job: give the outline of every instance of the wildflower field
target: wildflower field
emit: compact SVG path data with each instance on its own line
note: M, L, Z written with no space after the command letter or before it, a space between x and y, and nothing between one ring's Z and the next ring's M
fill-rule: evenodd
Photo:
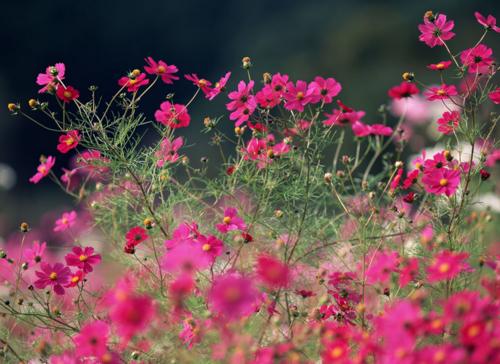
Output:
M33 165L32 188L52 182L73 199L74 207L47 221L19 221L19 231L0 244L0 363L64 364L89 363L191 363L274 364L323 363L500 364L500 268L498 108L500 93L496 78L499 67L490 44L497 42L500 30L493 15L477 13L469 15L477 30L473 44L464 44L451 16L428 10L415 31L415 40L435 51L435 63L394 73L394 86L386 91L387 102L377 110L377 117L367 120L363 105L354 105L341 94L350 84L337 82L338 75L319 75L306 82L285 71L265 73L265 59L243 58L238 68L220 71L221 78L212 81L174 66L176 56L145 55L144 65L123 65L122 76L108 81L117 88L113 95L102 94L97 86L72 84L72 70L62 62L36 66L39 95L6 105L13 117L56 133L59 142ZM180 133L188 127L199 131L221 155L216 164L206 159L193 164L189 156L198 146ZM164 93L155 110L143 109L141 102L155 88ZM210 103L221 106L214 115L193 115L190 107ZM192 84L192 97L183 100L174 93L178 83ZM37 224L46 224L63 244L55 244L37 231ZM420 139L418 154L407 153L407 146ZM431 118L430 130L423 130L418 121ZM420 78L428 72L434 81L427 85ZM433 141L425 140L429 132L437 137ZM71 154L71 163L59 162Z

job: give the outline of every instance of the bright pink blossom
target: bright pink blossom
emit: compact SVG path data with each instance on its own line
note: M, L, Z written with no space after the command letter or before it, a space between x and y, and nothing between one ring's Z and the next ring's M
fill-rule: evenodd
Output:
M57 232L64 231L74 226L76 222L77 216L77 215L76 211L70 211L68 212L64 212L60 218L56 220L54 230L52 231Z
M429 17L424 17L424 24L418 25L418 28L421 33L419 37L419 40L425 43L432 48L437 45L442 46L444 41L452 39L456 35L451 31L454 27L454 21L447 21L446 15L442 14L438 14L437 17L429 19Z
M74 287L76 286L84 280L85 274L82 270L77 270L76 272L72 273L69 283L64 287L68 288Z
M186 73L185 78L190 81L196 86L200 88L204 94L208 97L211 91L211 82L205 79L201 78L201 79L195 74L187 74Z
M146 230L143 228L139 226L135 226L128 231L125 236L126 240L126 242L125 247L130 249L128 250L134 250L136 246L143 242L144 241L149 237Z
M399 265L399 254L395 251L375 251L367 260L368 264L366 270L366 276L368 284L373 284L379 282L383 284L387 283L391 277L391 273L395 272Z
M161 103L160 109L156 111L154 115L156 120L162 124L168 126L172 128L178 128L187 127L190 123L191 118L189 114L185 105L179 104L174 104L168 101Z
M174 65L167 65L165 62L161 60L157 62L151 57L147 57L145 60L147 64L144 68L147 73L153 75L153 74L159 76L165 84L172 84L174 80L178 80L180 78L174 74L178 72L178 68Z
M493 62L492 54L493 54L492 49L483 44L480 44L473 48L467 49L461 52L460 58L463 64L467 69L469 73L479 73L483 74L488 73L489 68Z
M89 273L93 271L93 265L98 265L101 261L101 256L98 254L94 254L94 247L88 247L82 248L78 246L72 247L72 252L65 256L66 264L69 266L73 266L78 268L84 271L84 273Z
M452 61L442 61L435 64L431 64L427 66L428 69L433 70L440 71L448 69L452 64Z
M256 108L257 104L255 97L252 93L253 91L254 81L249 81L248 85L244 81L240 81L238 85L237 91L233 91L229 93L228 97L231 101L228 103L226 105L227 110L232 111L230 115L230 120L236 120L235 126L239 126L250 119L249 118Z
M303 112L305 106L313 101L313 95L315 88L308 87L307 81L298 80L295 85L291 81L287 85L287 90L284 95L285 99L285 103L284 107L288 110Z
M388 96L394 99L397 99L408 98L414 95L419 93L419 89L418 88L414 83L403 81L401 84L393 87L388 91Z
M39 279L34 282L34 286L39 289L43 289L48 286L53 287L54 292L59 295L63 295L65 292L63 286L69 283L71 275L71 272L69 268L60 263L57 263L53 265L43 262L41 264L41 271L36 271L35 273L38 278Z
M291 275L289 267L284 263L272 256L266 254L262 254L257 258L256 273L260 280L267 286L272 289L283 287L285 287L289 284Z
M500 162L500 149L495 149L487 155L487 158L485 162L485 166L489 167L493 167L499 160Z
M50 170L54 166L55 162L55 157L49 155L46 159L42 160L40 164L37 168L37 173L28 180L32 183L36 184L42 179L49 174Z
M444 168L436 168L434 169L426 168L422 180L425 190L429 193L439 195L444 194L449 197L454 194L457 189L461 179L459 170Z
M410 282L415 280L419 271L419 262L418 258L409 258L404 260L401 269L400 267L399 285L403 288L409 284Z
M466 260L469 256L469 254L465 252L459 253L455 253L448 250L443 250L434 256L431 264L427 270L428 275L427 280L432 283L439 281L452 279L462 272L470 269L470 267Z
M212 100L218 95L225 90L226 85L231 75L231 72L227 72L218 82L216 82L214 86L209 92L206 96L209 100Z
M26 261L31 262L35 264L39 263L42 259L46 249L47 243L45 242L40 243L37 239L37 241L34 241L32 247L25 250L23 256Z
M56 94L59 99L66 103L68 103L74 100L79 98L80 95L78 90L71 86L66 87L62 85L58 85L57 87Z
M341 84L337 82L334 78L329 78L325 79L319 76L315 77L314 81L310 83L309 87L312 91L312 102L316 103L320 101L326 104L331 103L334 97L340 93L342 89Z
M222 224L216 224L217 229L222 233L226 233L230 231L237 230L242 230L242 231L246 229L246 225L241 217L239 217L236 208L229 207L224 210L224 215Z
M424 94L429 101L439 100L443 100L448 99L452 96L454 96L458 95L457 89L454 85L450 85L442 84L441 86L437 86L429 87L429 89L424 92Z
M252 279L244 276L236 272L230 272L218 276L214 279L213 283L208 293L208 299L210 310L217 315L221 316L228 320L233 320L248 316L255 312L259 305L260 295L253 283Z
M327 120L323 121L323 124L326 126L339 125L337 126L350 125L360 121L365 115L365 111L357 111L351 108L346 106L338 99L337 102L341 109L334 109L331 115L326 113L325 112L325 116L327 116Z
M208 256L210 261L213 262L215 258L221 255L224 247L223 242L219 239L211 235L207 236L201 235L198 238L198 243L201 247L201 250Z
M438 127L437 130L442 133L446 135L447 135L453 132L458 127L460 119L460 113L457 111L453 111L451 112L444 112L442 116L442 117L437 120Z
M209 256L205 254L201 248L190 242L182 242L166 252L162 262L162 266L167 272L174 273L186 273L191 274L209 267L211 261Z
M58 151L64 154L75 148L78 144L81 138L78 130L70 130L65 134L60 136L59 139L59 143L57 146Z
M477 20L479 24L483 25L486 29L492 30L498 33L500 33L500 28L496 24L496 19L493 15L489 15L485 18L482 14L476 11L474 14L476 19Z
M132 72L127 76L121 77L118 82L118 83L121 87L126 88L128 92L137 92L140 88L141 87L146 85L149 84L149 79L145 78L147 77L145 73L137 72Z
M499 103L500 105L500 87L495 88L497 89L491 91L488 95L488 96L492 102L498 105Z
M155 155L157 159L157 167L163 167L167 163L173 163L177 161L179 157L177 151L182 147L183 143L183 137L178 137L171 141L167 138L163 139L160 144L160 148Z
M59 80L64 80L65 72L65 65L62 63L57 63L53 66L47 66L45 73L38 74L36 82L38 85L43 86L39 91L39 93L43 93L48 91L53 92L56 88L59 83Z
M107 344L109 339L110 329L109 325L102 321L98 320L86 324L81 328L79 333L74 336L75 350L77 355L82 357L91 356L100 358L108 351Z

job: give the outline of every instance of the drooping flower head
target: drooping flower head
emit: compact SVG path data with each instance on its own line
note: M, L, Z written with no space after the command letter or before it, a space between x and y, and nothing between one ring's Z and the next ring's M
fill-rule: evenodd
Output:
M222 92L225 91L225 88L228 81L231 75L231 72L227 72L219 81L215 83L214 87L210 90L208 94L206 95L207 99L212 100Z
M179 104L174 104L169 101L167 101L160 104L160 109L156 111L154 115L156 120L162 124L170 127L171 128L180 128L189 126L191 118L189 114L185 105Z
M447 69L452 65L452 61L442 61L435 64L431 64L427 66L428 69L438 71L442 71Z
M211 85L213 84L209 81L203 78L199 78L196 74L188 74L184 76L186 77L185 78L190 81L196 86L200 88L205 95L209 95L211 90Z
M93 266L99 264L101 261L101 256L98 254L94 254L94 247L88 247L82 248L78 246L72 247L72 252L65 256L66 264L69 266L73 266L83 270L85 274L93 271Z
M55 162L55 157L51 156L49 156L46 158L42 157L40 165L37 168L37 173L28 180L32 183L37 184L42 179L49 174L50 170L54 166Z
M496 19L493 15L489 15L485 17L480 13L475 11L474 15L479 24L483 25L486 29L496 31L494 32L500 33L500 28L496 24Z
M174 80L178 80L180 78L174 74L178 72L178 68L174 65L168 65L163 61L161 60L157 62L151 57L147 57L145 60L147 65L143 68L148 74L160 76L162 80L165 84L172 84Z
M34 286L39 289L43 289L47 287L47 286L51 286L56 294L61 295L65 293L63 286L69 283L71 275L71 272L69 268L60 263L52 265L48 263L42 262L41 265L41 271L36 271L35 273L38 278L39 279L34 282Z
M77 147L78 143L79 143L81 138L78 130L70 130L65 134L60 136L59 139L59 143L57 146L58 151L64 154Z

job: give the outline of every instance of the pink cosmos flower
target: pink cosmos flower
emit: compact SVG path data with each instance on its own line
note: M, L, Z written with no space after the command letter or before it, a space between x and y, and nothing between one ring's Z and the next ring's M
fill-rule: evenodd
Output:
M69 288L77 286L84 278L85 276L85 274L82 270L78 270L71 275L69 283L64 287Z
M215 258L221 255L224 247L223 242L212 235L208 236L200 235L198 239L198 242L201 247L201 249L209 258L212 263L215 259Z
M149 296L143 295L139 295L130 291L129 293L123 296L110 307L109 315L110 319L115 326L118 334L122 337L124 345L135 335L146 330L151 326L155 313L153 300Z
M355 121L351 126L353 132L355 136L360 137L365 137L371 134L371 130L369 126L359 121Z
M52 230L55 232L65 231L75 225L77 217L77 215L76 211L71 211L67 212L64 212L60 218L56 220L54 229Z
M429 89L424 92L424 94L429 101L449 99L452 96L456 96L458 93L456 88L454 85L450 85L442 84L441 86L437 86L429 87Z
M60 80L64 80L65 72L65 65L62 63L57 63L53 66L48 66L45 73L38 74L36 82L38 85L43 86L39 91L39 93L44 93L48 91L53 92L56 88Z
M289 83L289 76L285 74L286 75L282 75L279 73L272 75L271 83L271 87L273 91L277 93L282 98L287 91L287 87Z
M65 256L66 264L69 266L73 266L83 270L84 273L89 273L93 271L93 265L99 264L101 261L101 256L98 254L94 254L94 247L88 247L82 248L78 246L72 247L72 252Z
M168 101L161 103L160 109L156 111L154 115L156 120L162 124L174 129L177 128L187 127L190 123L191 118L187 110L186 106L181 104L174 104Z
M62 167L63 173L60 178L63 183L65 183L67 189L68 188L69 188L73 176L77 173L77 169L67 170L69 169L63 168Z
M191 242L184 241L168 251L164 256L162 262L162 266L167 272L174 273L184 273L191 274L209 267L211 261L209 256L205 254L202 249Z
M108 169L107 165L110 161L109 159L101 155L101 152L97 150L86 150L81 152L77 160L77 164L79 168L89 174L100 173L105 173Z
M231 101L225 105L228 110L233 112L230 115L230 120L236 120L235 126L239 126L243 123L249 120L249 118L255 110L257 105L255 97L252 94L254 83L254 81L249 81L248 86L244 81L240 81L238 85L237 91L230 92L228 96Z
M158 167L163 167L167 163L173 163L177 161L179 157L177 151L182 147L183 143L183 137L178 137L171 141L167 138L163 139L160 144L160 148L155 155L157 159L158 157L157 164Z
M480 44L473 48L467 49L461 52L460 58L464 66L467 67L469 73L479 73L483 74L487 73L490 66L493 62L493 58L491 57L493 53L492 49L483 44Z
M322 121L325 126L339 125L340 126L347 125L351 125L355 123L360 121L365 115L365 111L357 111L345 105L339 100L337 100L337 104L339 105L340 109L334 109L331 114L324 113L328 120Z
M421 33L419 40L425 43L432 48L437 45L442 46L444 41L452 39L456 35L451 31L454 27L454 21L447 21L447 17L443 14L439 14L436 18L429 19L429 17L424 17L424 24L418 25L418 28Z
M76 355L83 357L90 356L101 358L108 351L107 344L109 339L110 329L109 325L102 321L98 320L84 325L78 334L74 336L73 340L75 344Z
M412 171L408 173L407 172L407 176L403 182L403 189L405 189L405 190L409 188L414 184L416 183L420 173L420 169L416 169Z
M57 87L56 94L59 99L66 103L68 103L74 100L79 98L80 95L78 90L77 90L71 86L64 87L63 85L58 85Z
M31 262L35 264L39 263L42 259L45 251L46 249L47 244L48 243L44 242L41 243L37 240L33 242L32 248L29 248L25 250L23 255L25 260L29 262Z
M317 76L314 80L309 86L312 91L312 102L316 103L320 101L326 104L331 103L334 97L340 93L342 89L341 84L337 82L334 78L329 78L325 79L321 77Z
M57 146L57 150L62 153L64 154L77 147L78 144L80 140L79 130L70 130L65 134L60 136L59 139L59 143Z
M307 82L300 80L298 80L295 85L291 81L287 85L287 90L284 95L285 99L285 103L284 107L288 110L292 110L300 112L304 112L304 106L312 102L313 100L313 95L315 87L312 88L308 86Z
M486 29L490 29L498 33L500 33L500 27L496 27L496 18L491 15L488 15L486 19L482 14L476 11L474 14L476 19L477 20L479 24L483 25Z
M367 261L369 262L366 271L366 276L368 284L374 284L378 282L384 284L388 282L391 276L391 273L396 271L399 265L399 254L395 251L376 251L369 257Z
M402 266L400 270L399 283L400 287L403 288L407 286L410 282L415 280L417 276L419 269L419 262L418 258L409 258L404 260Z
M178 72L178 68L174 65L168 65L163 61L161 60L157 62L151 57L147 57L144 61L148 64L143 68L148 74L160 76L162 80L165 84L173 84L173 81L180 78L174 74Z
M200 342L201 338L200 337L199 327L201 323L197 320L190 317L183 321L183 330L179 333L179 337L187 347L188 349L192 348L194 344Z
M146 78L146 74L134 69L128 76L121 77L118 82L119 86L126 88L128 92L138 92L139 88L148 84L149 84L149 79Z
M437 120L438 127L437 130L442 133L446 135L447 135L453 132L458 127L460 118L460 113L457 111L453 111L451 112L447 112L443 113L442 117Z
M208 293L208 301L210 309L214 314L221 316L228 320L233 320L248 316L254 313L258 307L260 295L258 290L254 286L252 279L244 276L237 272L231 272L216 276Z
M282 100L279 92L274 91L271 85L267 84L262 89L257 92L255 96L256 100L260 107L268 109L271 109L280 104Z
M497 87L497 88L489 93L488 96L492 102L496 104L500 104L500 87Z
M399 185L403 174L403 169L399 167L396 173L396 174L391 182L390 186L390 190L393 191L397 189Z
M393 132L392 128L383 124L371 124L373 125L369 125L370 130L370 134L374 135L385 136L390 136L394 133Z
M201 89L203 93L207 96L210 94L211 88L211 82L205 79L201 79L195 74L187 75L189 74L185 75L185 78L190 81L194 83L193 84Z
M139 226L136 226L132 228L125 234L126 242L125 247L134 250L136 246L143 242L144 241L149 237L145 229Z
M449 197L454 194L457 189L460 182L460 172L459 170L444 168L437 168L433 169L429 168L426 168L422 180L426 192L433 194L439 195L444 194Z
M290 280L290 271L288 266L276 258L266 254L262 254L257 258L256 273L260 280L267 286L272 289L276 289L281 287L285 287L289 284Z
M485 166L489 167L493 167L499 160L500 162L500 149L496 149L489 153L485 162Z
M45 159L41 160L41 164L37 167L37 173L28 180L32 183L36 184L42 179L49 174L50 170L54 166L55 162L55 157L51 156L49 156Z
M41 264L41 271L36 271L35 273L38 278L39 279L34 282L34 286L39 289L43 289L48 286L52 286L55 293L59 295L64 295L65 291L63 287L65 285L70 281L71 273L70 269L62 264L61 263L57 263L53 265L43 262Z
M222 92L225 91L225 87L231 75L231 72L227 72L218 82L216 82L214 86L209 92L206 96L209 100L212 100Z
M398 99L407 98L411 97L411 96L419 93L419 89L418 88L414 83L403 81L401 84L393 87L388 91L388 96L392 98L393 99Z
M465 252L459 253L455 253L448 250L443 250L434 256L431 264L427 270L428 275L427 280L431 283L439 281L452 279L462 272L471 268L470 267L466 260L469 256L469 254Z
M222 233L226 233L230 231L237 230L245 230L247 227L242 218L238 216L237 209L231 207L225 208L223 222L224 223L216 225L217 229Z
M452 62L452 61L442 61L435 64L431 64L427 66L428 69L433 70L440 71L448 69L451 66Z

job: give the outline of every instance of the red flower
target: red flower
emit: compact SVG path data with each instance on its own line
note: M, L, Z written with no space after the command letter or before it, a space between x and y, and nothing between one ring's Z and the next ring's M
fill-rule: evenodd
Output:
M168 101L167 101L160 104L160 109L155 112L155 119L162 124L168 126L172 128L176 128L187 127L190 123L191 118L187 111L186 105L174 104Z
M450 85L442 84L441 86L437 86L431 87L426 91L425 90L424 94L429 101L449 99L452 96L454 96L458 94L456 87L454 85Z
M392 87L388 92L389 97L393 98L394 99L399 99L411 97L411 96L419 93L419 90L415 84L410 82L403 81L400 85Z
M469 73L481 73L483 74L488 72L488 69L493 62L492 55L493 53L492 49L483 44L480 44L473 48L467 49L461 52L460 57L463 65L467 67Z
M488 96L492 102L496 104L500 104L500 87L497 87L497 88L489 93Z
M79 131L77 130L70 130L65 134L60 136L59 139L59 143L57 146L58 151L64 154L73 149L79 144L80 138Z
M440 62L435 64L431 64L427 66L428 69L433 70L441 71L447 69L451 66L452 62L450 61L442 61Z
M121 77L117 83L124 88L126 88L128 92L138 92L139 88L148 84L149 84L149 79L145 78L147 77L145 73L142 73L138 70L134 70L127 76Z
M78 98L79 96L79 91L70 86L65 87L59 84L57 87L56 94L59 99L66 103L68 103Z
M148 238L148 235L145 229L139 226L135 226L128 231L125 237L126 237L126 242L124 250L126 252L132 254L135 252L135 247L144 241Z
M287 265L283 263L279 260L267 254L263 254L258 257L256 271L258 276L262 282L270 288L276 288L283 287L287 286L290 280L290 271Z
M415 197L415 193L413 192L409 192L408 194L403 197L403 201L410 204L414 202Z

